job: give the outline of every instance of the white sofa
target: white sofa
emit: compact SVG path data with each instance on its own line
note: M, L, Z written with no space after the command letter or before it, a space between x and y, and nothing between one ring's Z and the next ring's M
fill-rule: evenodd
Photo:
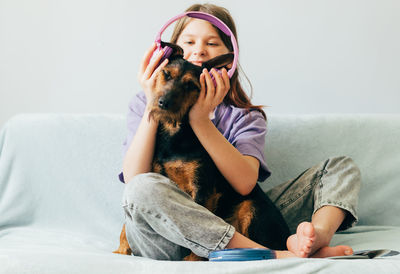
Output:
M124 219L121 201L124 185L117 180L122 164L121 146L126 134L125 115L95 114L76 115L70 114L21 114L11 119L3 126L0 136L0 273L99 273L285 273L400 273L400 256L366 260L292 259L243 262L180 262L158 261L137 257L113 254L119 243L119 235ZM362 171L362 184L359 206L360 223L355 227L335 235L332 244L349 244L354 250L371 249L387 249L400 250L400 155L400 115L269 115L266 151L267 161L273 175L261 185L265 189L296 176L307 168L331 156L347 155L353 158Z

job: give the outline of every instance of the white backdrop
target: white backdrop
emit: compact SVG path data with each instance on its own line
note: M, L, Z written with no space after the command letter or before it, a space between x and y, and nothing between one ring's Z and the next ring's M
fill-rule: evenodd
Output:
M313 0L221 1L212 2L228 8L236 21L240 48L240 61L254 88L253 103L267 105L266 113L400 113L400 0L333 0L329 1ZM159 28L171 17L181 12L191 4L199 1L158 0L152 1L116 0L0 0L0 126L13 115L23 112L110 113L126 113L128 100L140 89L136 77L138 66L144 52L152 42Z

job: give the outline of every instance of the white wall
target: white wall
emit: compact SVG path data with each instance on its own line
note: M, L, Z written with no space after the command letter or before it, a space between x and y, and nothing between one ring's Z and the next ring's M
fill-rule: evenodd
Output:
M227 7L231 12L237 23L241 50L240 61L254 88L254 103L268 105L267 113L400 113L400 0L320 0L230 1L212 1ZM194 1L77 0L0 0L0 126L13 115L23 112L126 113L128 100L140 89L136 79L137 70L144 51L152 42L159 28L171 17L181 12Z

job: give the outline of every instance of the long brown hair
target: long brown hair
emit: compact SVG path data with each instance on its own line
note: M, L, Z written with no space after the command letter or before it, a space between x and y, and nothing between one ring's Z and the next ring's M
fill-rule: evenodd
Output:
M266 119L266 115L262 108L264 106L256 105L252 104L249 97L244 90L241 85L239 78L239 74L238 69L244 74L238 63L238 66L231 79L230 78L231 87L224 99L224 103L249 110L256 110L262 113L264 119ZM234 35L237 41L237 33L235 24L228 10L222 7L216 5L210 4L195 4L191 6L185 11L198 11L207 13L212 15L218 18L224 22L230 29ZM181 33L186 26L189 22L190 17L182 17L176 24L173 32L171 38L171 43L176 43ZM214 27L218 32L221 39L227 48L232 52L233 48L230 37L229 37L216 27ZM250 86L251 92L252 94L252 87L250 82L246 76L245 77Z

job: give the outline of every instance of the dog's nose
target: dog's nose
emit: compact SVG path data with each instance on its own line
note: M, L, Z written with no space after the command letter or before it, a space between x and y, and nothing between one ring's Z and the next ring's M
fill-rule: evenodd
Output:
M160 98L159 98L158 102L158 106L162 109L167 109L168 107L167 100L164 100L166 99L162 97Z

